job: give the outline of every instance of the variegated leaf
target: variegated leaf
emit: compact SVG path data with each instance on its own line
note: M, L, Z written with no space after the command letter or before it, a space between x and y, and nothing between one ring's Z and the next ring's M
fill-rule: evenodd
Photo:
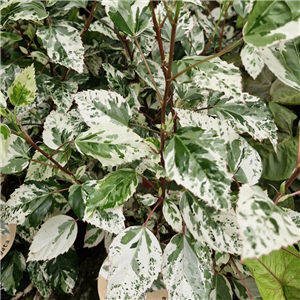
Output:
M1 10L1 23L4 24L9 20L14 21L25 20L40 21L46 18L48 15L43 4L43 3L36 1L23 1L19 0L21 1L11 1L7 3L3 3L0 8Z
M187 127L179 129L168 143L164 151L165 166L167 176L171 179L182 185L215 208L227 209L231 206L229 194L230 188L230 176L226 168L226 152L224 140L219 138L214 130L206 131L196 127Z
M75 143L76 147L83 155L90 156L100 161L103 166L114 166L122 164L122 163L131 162L145 156L150 152L148 147L139 136L130 129L124 126L106 122L101 123L101 125L95 126L77 136Z
M47 53L51 59L53 61L68 68L71 68L80 73L84 72L83 71L84 60L83 60L84 50L79 32L75 28L71 26L66 23L60 23L60 25L45 26L41 27L37 30L37 36L41 39L43 44L47 51Z
M162 270L164 282L166 285L170 299L180 299L184 300L197 299L207 299L208 296L212 287L213 272L211 256L211 250L207 247L200 245L200 243L195 241L190 237L182 234L179 234L174 236L164 250Z
M27 261L31 261L48 260L55 258L59 255L64 253L68 251L73 244L76 238L77 234L77 225L74 219L68 216L64 215L58 215L47 220L41 227L37 234L36 234L30 247Z
M200 242L208 244L213 249L221 252L225 252L235 254L239 254L241 251L241 240L239 236L239 230L237 222L237 218L233 210L225 211L218 211L203 202L195 197L189 192L185 191L182 195L180 202L180 210L187 227L193 236Z
M115 92L103 90L88 90L76 94L74 97L75 100L78 105L78 109L87 125L91 127L99 124L103 122L113 122L117 124L128 125L131 115L130 107L126 101L122 96Z
M208 299L211 300L231 300L233 299L233 295L232 288L230 282L224 275L220 274L215 274L214 276L213 285L213 289L212 289Z
M244 66L247 71L251 77L255 80L262 70L264 66L264 61L261 57L260 52L257 48L251 45L247 44L246 44L242 50L241 53L241 58Z
M289 215L298 228L300 228L300 213L296 211L292 210L287 210L288 215Z
M88 224L87 227L84 239L84 246L82 247L91 248L96 246L104 239L105 235L105 231L96 227L92 225Z
M158 198L151 194L143 194L145 195L140 194L136 194L136 197L138 201L142 203L146 206L151 206L155 204L158 200Z
M251 258L257 258L265 254L269 254L270 252L295 243L300 239L300 232L296 225L292 220L290 216L279 207L277 207L263 190L258 186L249 186L248 184L244 184L240 189L239 198L237 205L237 218L240 228L240 233L243 244L242 253L242 259Z
M1 133L0 158L1 161L4 160L7 155L7 151L10 144L11 134L10 128L6 125L5 124L1 124Z
M163 205L163 215L168 224L177 232L182 232L182 221L183 221L179 210L175 203L170 199L165 199Z
M44 124L43 139L44 143L51 149L55 150L67 142L72 141L73 137L73 127L70 120L69 121L68 115L56 112L57 111L52 111L46 119ZM66 146L62 147L59 151L63 151L67 148L67 144Z
M25 106L33 102L35 98L36 91L35 70L33 66L34 65L29 66L29 67L22 71L22 73L17 76L13 83L8 89L8 95L10 99L10 101L13 105L18 107L21 106Z
M90 23L89 30L89 31L93 31L98 32L114 40L119 40L116 33L112 30L112 29L114 25L112 21L111 21L109 17L105 17L100 20L102 21L97 20L91 24ZM108 25L110 26L107 26Z
M137 300L150 287L160 271L162 259L162 252L158 241L152 232L145 227L135 226L128 228L117 236L113 241L109 250L109 262L110 262L107 281L108 281L106 299L124 299Z
M7 154L5 158L1 161L1 172L4 174L12 174L20 172L26 168L28 166L30 158L29 155L29 147L26 142L26 141L19 137L15 135L11 135L10 139L10 143L7 150Z
M86 205L89 210L93 210L97 208L102 209L114 208L116 206L120 206L124 204L133 194L136 190L139 180L139 176L134 170L130 169L120 169L116 171L108 174L102 180L98 181L94 192L88 196Z

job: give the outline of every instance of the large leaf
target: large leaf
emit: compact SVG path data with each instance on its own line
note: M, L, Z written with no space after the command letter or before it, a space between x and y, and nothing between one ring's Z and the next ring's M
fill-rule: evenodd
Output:
M239 254L241 251L241 240L239 236L239 230L236 216L233 210L226 212L216 210L195 197L189 192L185 191L182 195L180 202L180 209L187 227L197 241L208 244L212 248L218 251Z
M53 185L49 186L43 183L36 182L31 184L24 184L22 185L12 193L10 199L6 203L2 210L1 215L2 220L6 222L21 225L25 225L29 227L33 226L34 227L40 224L47 214L52 212L55 206L64 205L66 202L65 198L59 193L50 193L57 190L60 187Z
M48 14L45 10L43 3L36 1L12 1L7 3L3 3L1 6L1 23L4 24L9 20L14 21L22 20L26 20L39 21L45 19L48 15Z
M84 50L80 36L79 32L75 28L71 26L66 23L61 23L60 25L56 25L40 27L37 32L38 37L42 40L42 42L46 49L49 56L54 62L64 66L68 68L71 68L80 73L84 72L83 71L83 66L84 62L83 60Z
M299 91L296 90L291 87L286 85L278 79L272 84L270 91L270 94L272 98L272 101L283 105L300 105L300 95Z
M216 208L221 208L225 209L230 207L229 193L230 181L226 168L226 153L224 140L219 138L217 134L214 130L209 131L205 131L199 128L193 127L187 127L179 129L168 143L164 151L165 165L167 176L191 191L196 195Z
M299 28L299 5L295 4L290 4L291 1L256 1L252 11L248 17L248 21L243 30L245 41L255 46L264 46L271 45L295 38L300 35Z
M240 189L239 198L237 205L237 218L240 228L240 233L243 244L242 253L242 258L257 258L263 255L269 254L270 252L295 243L300 239L300 234L299 230L288 214L279 207L277 207L262 189L258 186L249 186L248 184L244 184Z
M87 131L79 134L75 140L76 148L83 154L99 160L103 166L115 166L127 162L133 161L145 156L149 153L149 148L137 134L127 127L108 122L104 122L100 125L94 126Z
M10 129L7 125L3 124L0 125L1 130L0 132L1 136L0 155L0 160L2 161L7 155L7 151L10 143L11 133Z
M207 247L205 247L196 242L190 237L182 234L178 234L172 238L164 250L162 270L164 280L170 299L180 299L184 300L195 299L207 299L208 296L212 287L213 271L212 267L211 250Z
M71 122L66 114L59 113L53 110L48 116L44 124L43 139L45 144L51 149L55 150L62 145L67 142L72 141L73 137L73 127ZM60 149L61 152L67 147L65 146Z
M140 296L150 287L160 271L162 259L162 252L158 241L151 231L144 227L136 226L132 227L129 227L115 238L110 246L108 259L110 264L109 267L107 281L108 281L106 299L140 299Z
M28 166L30 158L29 155L29 147L25 141L21 138L15 135L11 135L10 141L10 145L8 146L7 153L6 157L1 161L1 172L4 174L11 174L20 172Z
M263 299L270 299L283 300L287 299L296 300L300 299L300 273L299 258L282 249L277 251L272 251L268 256L264 255L258 259L246 259L244 262L254 276L257 285ZM288 250L298 255L299 254L294 247L288 247Z
M139 176L134 170L130 169L121 169L116 171L105 176L102 180L98 181L95 192L88 197L86 205L89 210L92 210L96 208L102 209L113 208L122 205L132 196L136 189L139 181Z
M59 255L68 251L73 244L76 238L77 234L77 225L74 219L68 216L64 215L59 215L51 218L46 221L41 227L37 234L36 234L30 247L27 261L31 261L48 260L55 258Z
M74 97L75 100L78 105L78 109L87 125L91 127L100 124L101 122L105 122L109 121L118 124L128 125L131 115L130 107L126 101L122 96L115 92L103 90L88 90L76 94Z
M11 251L1 262L1 285L8 294L13 295L14 295L20 283L21 278L23 277L23 273L26 267L26 264L25 259L22 253L18 251Z
M15 106L24 106L29 104L33 102L35 98L36 91L35 70L33 66L34 65L31 65L23 71L22 72L22 73L17 76L13 83L8 89L8 93L10 100L11 103Z

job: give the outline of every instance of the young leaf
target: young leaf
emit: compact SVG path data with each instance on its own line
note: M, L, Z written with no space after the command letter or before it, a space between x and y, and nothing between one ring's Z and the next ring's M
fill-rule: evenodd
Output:
M84 239L84 246L82 247L91 248L96 246L104 239L105 235L105 231L96 227L92 225L88 224L87 226L86 233Z
M23 273L26 267L26 264L25 259L22 253L18 251L11 251L1 262L1 285L4 290L10 295L14 295L20 283L21 278L23 277Z
M224 140L220 139L214 130L206 131L196 127L187 127L179 129L168 143L164 151L164 156L167 176L183 186L208 203L216 208L228 209L230 207L229 192L230 180L226 168L226 153Z
M268 255L264 255L258 259L246 259L244 262L254 276L257 285L263 299L300 299L299 295L300 293L300 283L299 258L298 258L282 249L281 250L273 251ZM288 247L289 251L299 255L293 246Z
M186 236L182 234L178 234L173 237L166 247L163 256L163 260L162 271L164 280L170 299L181 299L185 300L194 299L207 299L208 296L212 287L213 273L211 255L211 250L207 247L202 246L199 242L193 241L191 237Z
M180 210L187 227L196 240L207 243L212 248L217 251L238 254L241 252L241 240L239 236L239 231L236 217L234 211L231 210L227 212L219 211L216 210L195 197L189 192L185 191L182 195L180 202Z
M59 255L68 251L73 244L76 238L77 234L77 225L74 219L68 216L64 215L59 215L53 217L49 219L43 224L38 232L34 238L32 243L30 247L27 261L31 261L48 260L55 258Z
M288 214L279 207L277 207L262 189L258 186L249 186L248 184L244 184L240 190L239 199L237 203L237 218L240 228L240 234L243 242L242 255L242 259L251 258L257 258L263 255L269 254L270 252L292 244L297 242L300 238L299 230Z
M37 35L41 40L46 49L49 56L54 62L64 66L67 68L71 68L79 73L83 72L84 59L83 61L84 50L79 32L75 28L71 26L66 23L60 23L60 25L45 26L41 27L37 30Z
M43 139L45 144L51 149L55 150L63 144L67 142L72 141L73 137L73 127L71 122L66 114L59 113L53 110L48 116L44 124ZM65 146L58 151L62 151L67 147Z
M138 226L128 228L117 236L113 241L110 247L109 254L109 262L110 262L107 281L108 281L106 298L109 299L114 299L118 298L123 299L137 299L149 288L157 277L161 267L162 255L161 249L158 241L154 235L146 228Z
M255 80L256 78L262 70L264 66L264 62L260 55L260 54L259 50L255 47L248 44L246 44L242 50L241 53L241 58L244 66L247 71L251 77Z
M21 138L15 135L11 135L10 139L10 143L7 150L7 154L5 158L1 161L1 172L4 174L11 174L20 172L26 168L28 166L30 158L29 155L29 147L25 141Z
M83 154L99 160L103 166L114 166L122 164L122 163L131 162L145 156L149 153L149 148L137 134L127 127L108 122L104 122L100 125L94 126L87 131L79 134L75 140L76 148Z
M1 161L6 158L7 154L7 151L10 143L11 133L10 129L7 125L3 124L1 124L1 133L0 158Z
M28 67L17 76L13 83L8 89L8 95L10 99L10 101L13 105L18 107L21 106L25 106L31 103L35 100L36 91L35 70L33 65L32 65Z
M179 210L177 206L169 199L165 199L163 205L163 213L164 217L170 226L177 232L182 232L182 218Z
M136 189L138 184L139 178L138 174L134 170L130 169L120 169L105 176L102 180L98 181L95 192L94 192L88 197L86 205L89 210L92 210L96 208L102 209L113 208L122 205L132 196Z
M128 125L131 115L130 107L126 101L122 96L115 92L103 90L88 90L76 94L74 97L75 100L78 105L78 109L87 125L91 127L99 124L103 122L112 122L121 125L129 126Z

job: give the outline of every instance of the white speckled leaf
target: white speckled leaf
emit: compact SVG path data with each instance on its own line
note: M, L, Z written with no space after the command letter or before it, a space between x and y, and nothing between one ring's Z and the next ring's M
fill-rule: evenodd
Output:
M140 299L140 297L147 289L151 287L152 283L156 279L161 268L162 256L160 245L153 233L146 228L138 226L128 228L117 236L113 241L109 250L109 263L110 261L107 280L108 281L106 298L109 299L136 300Z
M98 32L114 40L119 40L116 33L110 28L103 24L106 24L113 28L114 26L113 22L107 17L105 17L100 20L103 22L101 22L97 20L91 24L90 23L89 30L89 31L93 31Z
M35 70L33 66L33 64L22 71L22 73L17 76L13 83L8 89L8 95L10 99L10 101L13 105L18 107L21 106L25 106L33 102L35 98L36 92Z
M178 234L172 238L164 250L162 270L164 282L168 291L169 298L172 299L188 300L193 299L207 299L208 296L212 287L213 272L211 254L211 250L207 247L203 246L198 242L193 241L192 237L185 236L182 234Z
M241 253L241 240L239 236L239 230L235 213L233 210L226 211L219 211L214 209L195 197L189 192L185 191L182 195L180 202L180 210L187 227L196 240L202 243L206 243L213 249L222 252L237 254Z
M148 147L139 136L130 129L124 126L106 122L101 123L101 125L95 126L77 136L75 143L77 149L83 154L99 160L103 166L115 166L127 162L131 162L147 155L150 151Z
M10 142L11 137L11 133L10 129L7 125L3 124L1 124L1 138L0 143L1 141L0 148L0 160L2 161L7 156L7 152Z
M19 137L15 135L11 135L10 139L10 143L7 150L7 154L5 158L1 161L1 172L4 174L12 174L20 172L28 166L30 158L29 155L29 147L26 142L26 141Z
M77 225L74 219L69 216L63 215L58 215L47 220L41 227L37 234L36 234L30 247L27 261L49 260L56 257L61 254L67 252L73 244L76 238L77 234Z
M300 240L300 232L296 225L288 214L279 207L277 207L262 189L258 186L252 186L245 184L240 188L239 198L237 205L237 218L240 228L240 233L243 244L242 253L242 259L251 258L259 258L260 256L269 254L270 252L295 243Z
M73 137L73 127L71 122L66 114L59 113L53 110L48 116L45 121L44 125L43 138L45 144L50 148L54 150L56 149L66 142L72 141ZM58 151L62 151L68 147L68 145L63 147Z
M255 47L248 44L246 44L242 50L241 53L241 58L244 66L247 71L251 77L255 80L256 78L260 73L264 66L264 62L262 58L261 57L259 50Z
M179 210L175 203L170 199L165 199L163 205L163 215L168 224L177 232L182 232L182 218Z
M80 73L84 72L83 71L84 59L83 61L84 50L83 46L79 32L75 28L71 26L66 23L61 22L60 25L45 26L41 27L37 30L37 36L41 39L43 44L47 51L47 53L53 62L57 63L66 67L71 68Z
M300 213L296 211L292 210L287 210L288 215L289 215L298 228L300 228Z
M231 206L229 194L230 188L230 175L227 171L226 160L226 150L225 141L219 138L217 134L214 130L206 131L196 127L185 127L179 129L169 141L164 151L165 166L167 175L170 179L174 180L189 190L215 208L227 209Z
M153 205L158 201L158 197L153 196L155 195L149 194L136 194L136 196L137 200L144 204L144 205L149 206Z
M83 118L87 125L91 127L99 124L102 122L113 122L117 124L122 124L127 126L129 122L131 115L130 107L124 98L116 92L103 90L88 90L76 94L74 97L75 100L78 105L78 109Z
M84 239L84 248L91 248L96 246L103 240L105 235L105 231L94 226L90 224L87 224L87 227Z

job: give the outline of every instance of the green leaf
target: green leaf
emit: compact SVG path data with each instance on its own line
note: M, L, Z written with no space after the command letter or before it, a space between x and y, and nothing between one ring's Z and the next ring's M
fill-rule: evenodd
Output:
M78 274L78 262L77 255L76 251L71 248L68 252L64 253L49 261L45 263L43 268L47 282L50 282L51 287L55 290L61 293L72 293L72 289L74 288L77 278Z
M8 93L10 100L11 103L15 106L25 106L33 102L35 98L36 92L35 70L33 65L31 65L31 66L25 69L22 73L17 76L13 83L8 89Z
M163 205L163 215L168 224L177 232L182 232L182 221L183 221L179 210L175 203L170 199L165 199Z
M284 83L277 79L272 85L270 91L270 93L272 98L272 102L275 102L284 105L300 105L300 92L295 89L291 88L291 87L284 84Z
M104 239L105 233L105 231L94 226L89 224L87 224L86 235L85 233L84 242L84 246L82 247L91 248L96 246Z
M0 154L0 158L1 160L5 159L7 155L7 151L10 144L11 134L10 128L6 125L5 124L1 124L1 143Z
M44 19L48 16L48 14L45 10L43 3L36 1L12 1L7 3L3 3L1 6L1 24L4 25L7 21L11 20L12 21L25 20L40 21Z
M149 149L142 139L130 129L124 126L108 122L104 122L100 125L94 126L87 131L79 134L75 140L76 147L83 155L90 156L100 161L103 166L115 166L124 163L133 161L145 156L149 153Z
M59 147L65 143L73 140L73 127L68 115L56 112L57 111L52 111L48 116L45 121L44 125L43 138L44 143L51 149L55 150ZM64 146L58 151L63 151L69 146Z
M249 186L248 184L244 184L240 189L239 198L237 204L237 218L240 228L240 235L243 243L242 254L242 259L251 258L257 258L263 255L269 254L270 252L295 243L300 239L300 234L299 230L288 214L279 207L277 207L262 189L258 186Z
M242 50L241 53L241 57L243 64L245 68L249 74L255 80L262 70L264 66L264 62L260 55L260 54L259 50L255 47L248 44L246 44Z
M208 247L202 246L199 242L195 242L192 238L179 233L173 237L164 250L163 258L162 271L164 280L170 299L180 299L184 300L195 299L207 299L208 296L212 287L213 270L212 266L211 251Z
M96 208L102 209L113 208L117 206L123 205L133 194L136 190L139 180L139 176L134 170L130 169L120 169L107 175L101 180L97 182L96 190L88 197L86 205L88 210L92 210Z
M167 176L171 179L182 185L215 208L221 208L226 209L230 207L229 195L230 177L226 169L226 153L224 140L219 138L217 134L214 130L206 131L196 127L186 127L178 130L168 142L164 152L165 165Z
M64 197L59 193L51 193L51 192L59 189L59 186L52 185L50 186L44 183L35 182L34 184L23 184L12 193L9 200L6 203L2 210L1 215L2 220L6 222L21 225L25 225L29 227L33 226L34 227L40 224L47 214L52 212L54 208L61 205L65 205L66 201Z
M49 219L42 225L37 234L36 234L30 247L27 261L31 261L48 260L55 258L59 255L68 251L73 244L76 238L77 234L77 225L74 219L68 216L64 215L59 215L53 217Z
M255 2L253 9L248 17L248 21L243 30L245 41L255 46L264 46L271 45L295 38L295 37L299 36L299 6L295 5L289 5L290 1L259 1Z
M46 26L40 27L37 31L37 36L41 39L43 44L47 51L47 53L52 60L54 62L64 66L67 68L71 68L79 73L83 72L84 59L83 61L84 50L80 35L78 31L73 27L63 22L59 25Z
M122 96L115 92L103 90L88 90L76 94L74 97L75 100L78 105L78 109L87 125L91 127L103 122L111 122L128 126L131 115L130 107L126 101Z
M282 249L277 251L272 251L268 256L264 255L258 259L246 259L244 262L254 276L257 285L263 299L276 299L280 300L291 299L295 300L300 299L300 281L299 262L299 258ZM293 247L288 247L288 250L298 255L300 254Z
M233 299L233 294L231 286L229 281L224 275L220 274L215 274L213 280L213 284L214 288L213 288L209 297L209 300L229 300Z
M146 228L138 226L134 226L128 228L117 236L113 241L110 247L109 252L108 260L110 264L106 280L108 281L106 299L138 299L147 289L151 287L152 283L156 279L161 268L162 256L160 245L153 233Z
M1 262L1 285L4 289L9 295L13 295L15 294L18 287L23 276L23 273L26 267L26 264L25 259L22 253L18 251L11 251Z
M87 193L84 188L84 185L74 185L70 187L68 198L68 201L72 209L78 218L82 220L84 216L85 206L86 199L87 197Z
M4 174L11 174L20 172L26 168L28 166L30 158L29 155L29 147L25 141L21 138L15 135L11 135L10 139L10 143L7 150L7 155L1 162L1 172Z
M241 249L241 240L239 236L239 230L236 216L233 210L229 210L228 212L216 210L195 197L189 192L185 191L182 195L180 202L180 210L187 227L196 240L202 243L204 242L209 245L213 249L222 252L226 252L234 254L240 253Z

